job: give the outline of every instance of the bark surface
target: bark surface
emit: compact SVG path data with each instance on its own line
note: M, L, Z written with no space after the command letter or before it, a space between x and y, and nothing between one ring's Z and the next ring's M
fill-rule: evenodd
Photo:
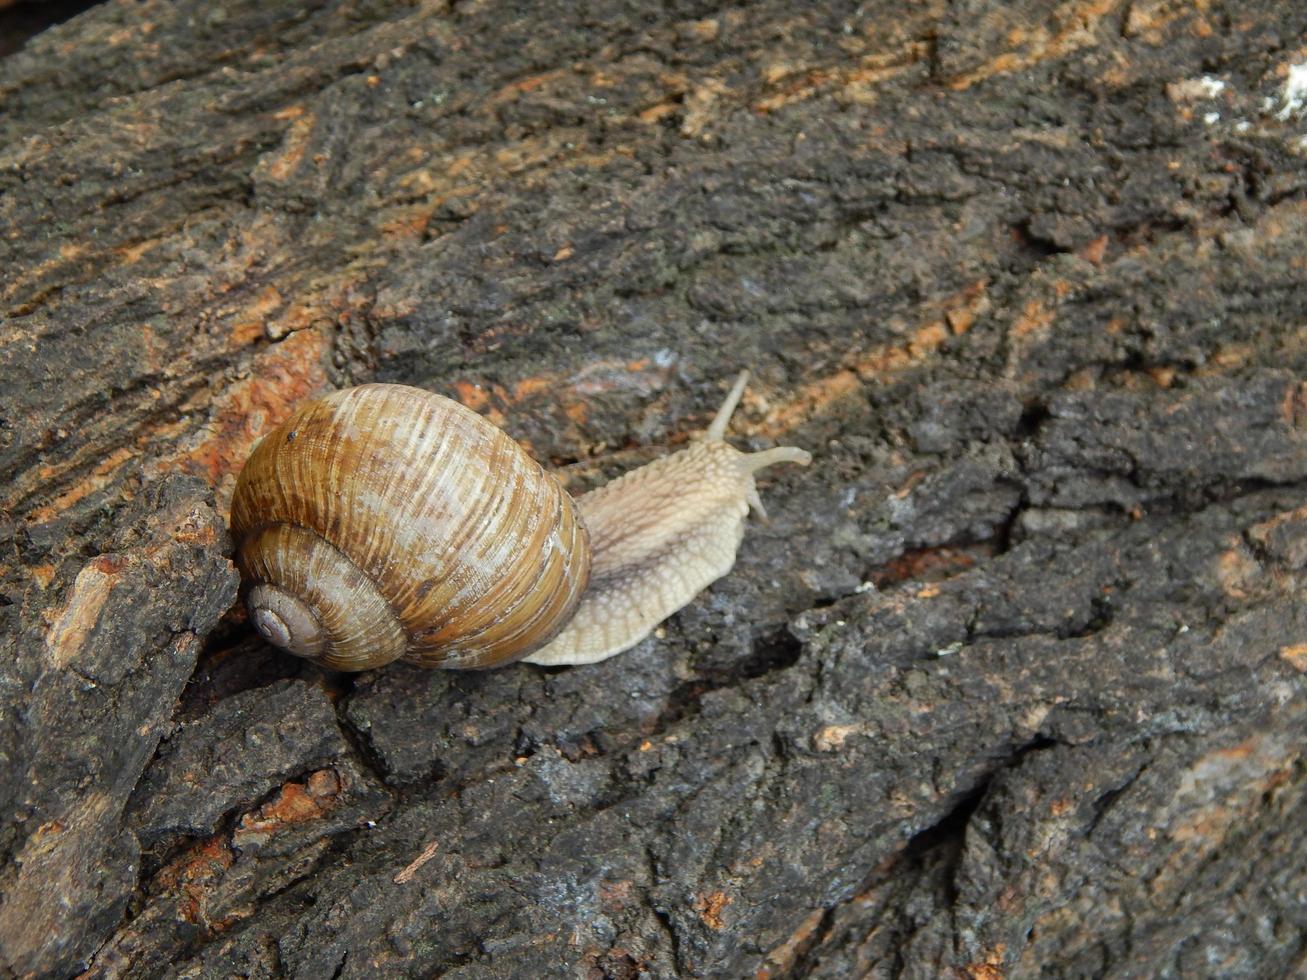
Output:
M1307 550L1307 7L1268 0L1139 0L539 4L112 0L36 38L0 67L0 976L239 976L1274 977L1307 969L1307 615L1302 602ZM305 395L364 380L401 381L449 394L500 424L580 491L680 445L703 427L740 367L755 375L730 435L741 448L791 443L814 451L812 468L770 472L735 570L633 651L593 667L442 674L397 666L352 677L322 672L259 644L239 614L225 519L237 469L253 442Z

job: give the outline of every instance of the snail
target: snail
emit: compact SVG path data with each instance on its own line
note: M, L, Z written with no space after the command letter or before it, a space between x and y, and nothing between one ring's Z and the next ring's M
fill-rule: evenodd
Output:
M741 373L707 431L687 448L631 472L575 500L513 440L483 417L452 400L413 387L368 383L304 403L256 445L239 476L230 514L250 620L269 643L337 670L366 670L400 659L430 667L481 669L521 660L544 665L595 663L632 647L733 565L750 506L766 517L752 475L775 462L810 463L807 451L787 446L746 454L724 442L725 429L748 380Z

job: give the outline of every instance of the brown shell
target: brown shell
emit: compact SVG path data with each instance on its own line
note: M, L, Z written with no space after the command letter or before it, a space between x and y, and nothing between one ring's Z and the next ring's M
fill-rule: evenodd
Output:
M266 582L292 595L310 611L325 634L297 652L338 669L363 669L401 658L427 666L483 669L522 658L551 640L571 618L589 579L591 548L568 493L509 437L477 414L448 399L407 386L374 384L348 389L304 405L259 443L240 474L232 507L232 528L246 588Z

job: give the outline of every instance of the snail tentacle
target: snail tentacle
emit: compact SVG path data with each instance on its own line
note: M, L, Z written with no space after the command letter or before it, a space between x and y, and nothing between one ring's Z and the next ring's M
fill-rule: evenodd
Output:
M724 440L728 425L747 385L750 375L749 370L743 370L738 375L731 389L702 438L708 441L720 441Z

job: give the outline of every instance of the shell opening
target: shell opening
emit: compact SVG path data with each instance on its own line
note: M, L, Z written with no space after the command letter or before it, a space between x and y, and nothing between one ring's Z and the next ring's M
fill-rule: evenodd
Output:
M322 626L314 612L302 601L271 585L261 583L252 588L247 599L247 607L254 626L266 641L293 654L304 657L315 657L322 652L326 639Z

